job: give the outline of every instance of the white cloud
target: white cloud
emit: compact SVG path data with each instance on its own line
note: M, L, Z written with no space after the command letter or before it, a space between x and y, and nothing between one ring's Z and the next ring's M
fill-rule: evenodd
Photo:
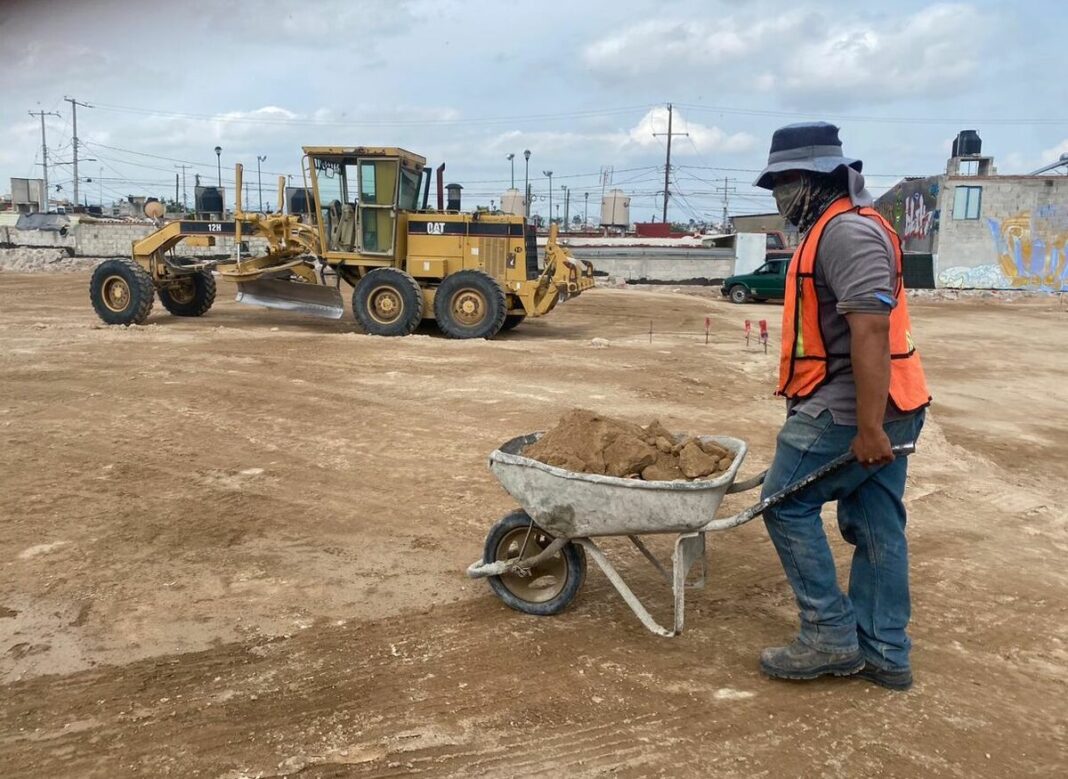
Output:
M652 74L679 73L687 69L703 69L749 57L764 50L769 38L785 33L799 24L803 16L794 12L769 19L751 21L740 15L719 17L715 19L655 20L640 22L590 44L583 50L583 60L597 75L608 79L646 76Z
M669 84L718 92L726 90L772 92L787 104L808 104L818 99L823 107L949 95L967 86L976 72L992 27L989 17L971 5L953 3L933 5L895 22L857 9L801 9L778 14L745 10L712 19L658 20L641 22L610 34L588 45L581 56L592 74L605 85L632 86L667 79Z
M978 58L989 31L985 17L967 5L950 4L930 6L894 26L857 21L830 28L823 39L803 43L793 50L781 72L783 87L798 98L820 97L829 100L863 96L869 102L881 102L888 99L947 96L966 86L978 67Z
M598 153L619 156L644 156L649 150L662 148L664 141L653 133L667 133L668 113L666 106L651 108L632 128L608 132L549 132L527 133L511 131L496 136L490 143L491 150L504 152L518 148L536 148L543 154L556 154L583 149L597 149ZM733 154L750 151L757 145L756 139L748 133L729 133L716 126L708 126L688 120L680 109L674 109L672 133L688 133L688 140L679 138L673 139L673 154L683 156L712 153Z
M1048 164L1057 161L1068 153L1068 138L1053 147L1045 150L1041 154L1041 160L1040 165Z
M672 131L688 133L689 140L698 153L704 154L713 152L734 153L750 151L756 146L756 139L745 132L730 134L715 126L707 126L687 120L684 115L676 109L673 116ZM668 124L668 108L658 107L650 110L628 134L628 142L641 147L657 147L660 143L654 133L666 133ZM681 141L673 141L680 153L687 153L687 142Z

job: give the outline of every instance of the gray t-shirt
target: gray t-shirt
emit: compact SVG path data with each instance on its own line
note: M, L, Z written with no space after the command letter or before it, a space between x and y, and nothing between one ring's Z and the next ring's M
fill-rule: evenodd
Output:
M825 228L817 250L815 280L822 330L828 354L843 355L829 359L827 367L830 379L809 398L788 402L788 413L800 411L815 417L829 409L834 422L841 425L856 425L856 389L850 357L850 330L845 314L853 312L889 315L895 305L896 263L892 244L884 229L873 219L853 213L844 213L833 219ZM863 177L858 174L850 181L854 205L869 205L871 200L863 186ZM906 417L888 401L886 421Z

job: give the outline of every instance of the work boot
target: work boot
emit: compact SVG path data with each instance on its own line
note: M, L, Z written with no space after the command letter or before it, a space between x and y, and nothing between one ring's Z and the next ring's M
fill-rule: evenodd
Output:
M825 675L848 676L858 672L866 665L859 649L842 652L825 652L814 649L796 639L786 647L767 648L761 653L760 667L762 672L771 677L794 680L809 680Z
M872 682L885 688L897 691L906 691L913 685L913 676L909 669L895 671L884 669L867 661L864 666L857 672L856 676Z

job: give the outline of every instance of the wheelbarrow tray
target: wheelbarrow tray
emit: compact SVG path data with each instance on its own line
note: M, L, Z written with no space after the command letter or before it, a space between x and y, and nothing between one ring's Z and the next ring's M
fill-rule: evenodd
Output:
M700 530L713 519L723 498L733 483L747 452L747 445L742 440L723 436L700 436L698 440L717 443L732 453L734 459L727 471L713 478L691 481L648 481L574 472L537 461L521 454L525 448L539 439L542 432L512 438L489 455L489 467L505 489L542 529L557 537L573 538L664 533L685 533Z

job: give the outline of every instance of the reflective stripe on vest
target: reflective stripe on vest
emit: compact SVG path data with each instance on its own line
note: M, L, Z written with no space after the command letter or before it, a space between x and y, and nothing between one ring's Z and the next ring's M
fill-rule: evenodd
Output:
M877 221L887 233L894 250L897 271L895 290L896 306L890 313L890 332L891 372L889 396L895 407L905 413L929 405L930 397L921 363L913 341L902 274L902 253L900 240L890 224L874 209L867 207L855 207L847 196L831 204L807 233L791 259L786 282L778 394L797 399L809 397L830 379L827 362L832 358L850 358L849 354L827 354L823 336L815 280L815 270L820 240L827 225L840 214L852 212Z

